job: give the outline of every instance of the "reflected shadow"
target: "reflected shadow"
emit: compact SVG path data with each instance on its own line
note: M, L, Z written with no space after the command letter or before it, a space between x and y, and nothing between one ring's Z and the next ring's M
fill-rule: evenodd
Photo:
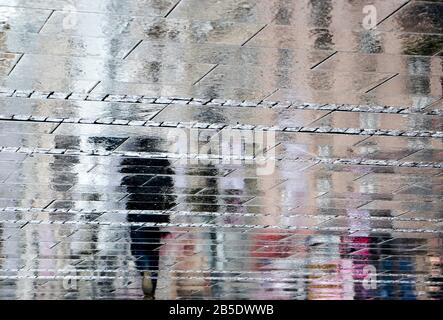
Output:
M147 188L139 187L139 192L135 194L131 193L126 200L126 208L129 210L143 210L139 213L132 213L128 214L128 222L149 224L146 226L130 226L131 252L135 260L136 267L142 277L142 289L144 294L147 299L154 299L157 286L159 271L159 258L162 239L166 234L160 227L154 225L158 223L169 223L169 215L160 211L169 210L175 206L175 196L172 195L174 182L172 176L163 176L158 183L155 189L158 189L156 193L152 193L152 188ZM170 162L166 160L134 159L138 162L143 161L143 165L149 167L151 166L166 169L166 175L173 175L174 171L170 168ZM124 159L121 164L123 166L132 164L132 159Z

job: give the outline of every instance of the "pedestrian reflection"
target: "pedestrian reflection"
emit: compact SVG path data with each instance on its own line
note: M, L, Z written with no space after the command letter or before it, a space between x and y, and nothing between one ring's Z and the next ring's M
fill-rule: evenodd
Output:
M157 169L167 175L159 177L152 178L153 184L145 183L145 186L127 186L130 195L127 199L126 206L127 210L143 210L142 212L134 214L128 214L128 222L145 223L151 224L156 223L165 223L169 222L169 215L163 213L160 211L170 209L175 206L175 196L171 195L173 186L173 179L171 175L175 172L171 169L169 160L137 159L127 159L122 162L122 166L133 164L136 171L137 165L155 170ZM159 248L161 245L162 239L166 234L159 227L151 226L130 226L131 252L135 260L136 267L142 277L142 289L146 299L154 299L157 286L157 282L159 273Z

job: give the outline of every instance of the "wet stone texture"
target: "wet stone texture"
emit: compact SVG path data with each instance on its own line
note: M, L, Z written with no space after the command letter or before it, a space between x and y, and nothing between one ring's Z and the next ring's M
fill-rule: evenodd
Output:
M442 1L372 0L222 0L0 0L0 299L141 299L145 297L162 299L443 299L443 5Z

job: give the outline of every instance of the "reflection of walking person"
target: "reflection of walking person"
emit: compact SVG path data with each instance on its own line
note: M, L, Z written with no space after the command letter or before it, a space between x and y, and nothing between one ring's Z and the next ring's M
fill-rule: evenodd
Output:
M142 288L146 299L154 299L157 283L159 264L159 248L161 244L161 240L164 233L157 227L146 227L130 226L131 248L131 252L134 258L137 269L142 274ZM173 180L172 176L158 176L154 178L157 183L148 187L131 187L137 189L137 193L131 193L129 189L130 195L127 199L126 209L131 210L146 210L143 214L128 214L128 222L157 223L165 223L169 222L169 216L164 214L152 214L148 210L167 210L173 207L175 198L172 194ZM161 170L163 174L171 175L174 173L172 169L168 168L170 164L168 160L137 159L137 165L143 165L143 169L148 170Z

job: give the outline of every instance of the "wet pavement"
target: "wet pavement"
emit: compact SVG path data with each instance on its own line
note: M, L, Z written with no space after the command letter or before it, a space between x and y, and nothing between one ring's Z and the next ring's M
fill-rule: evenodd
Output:
M144 299L143 278L156 286L155 299L443 299L443 2L395 0L220 0L0 0L0 299Z

